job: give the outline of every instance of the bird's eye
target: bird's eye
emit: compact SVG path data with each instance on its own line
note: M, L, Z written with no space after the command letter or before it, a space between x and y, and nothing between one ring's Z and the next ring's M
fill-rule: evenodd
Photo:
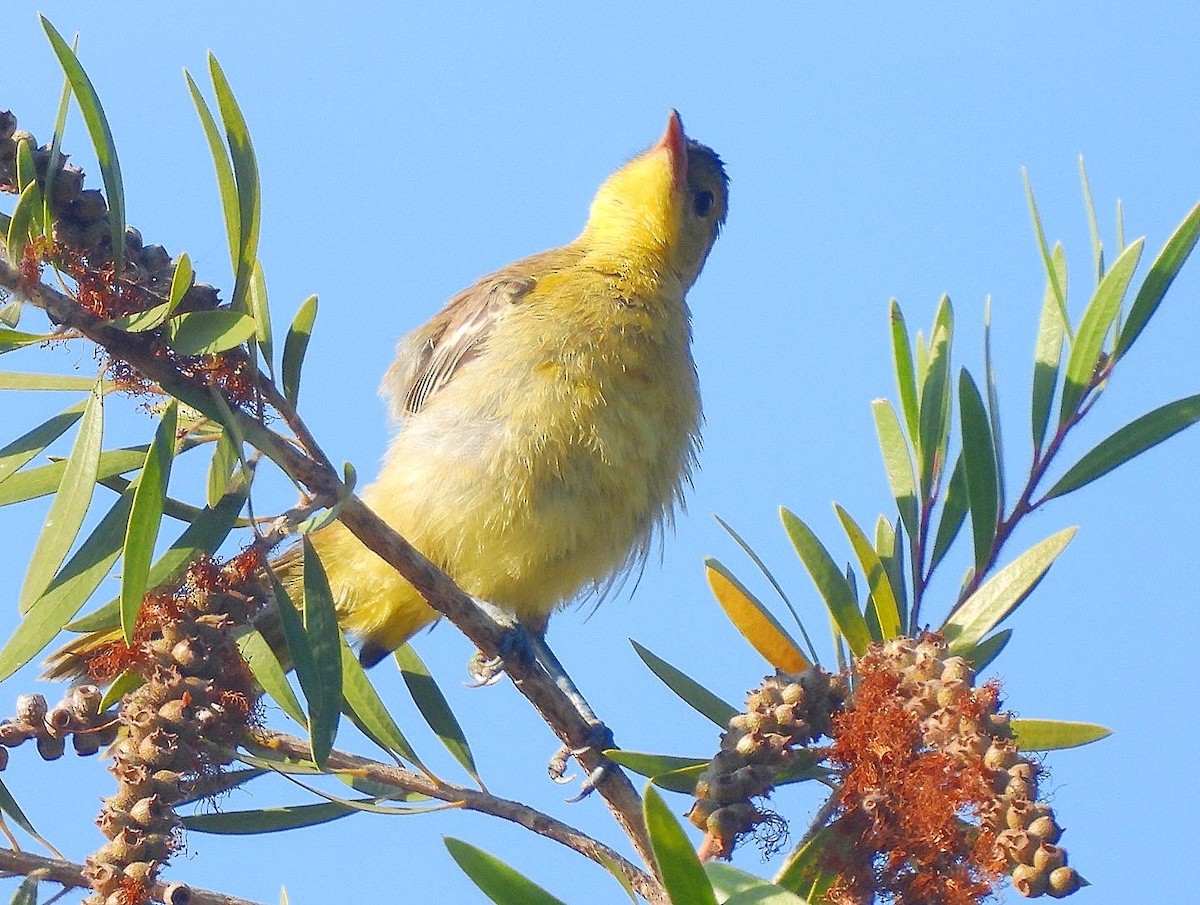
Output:
M693 203L693 208L696 215L703 218L709 214L712 208L714 201L714 194L710 191L705 190L696 194Z

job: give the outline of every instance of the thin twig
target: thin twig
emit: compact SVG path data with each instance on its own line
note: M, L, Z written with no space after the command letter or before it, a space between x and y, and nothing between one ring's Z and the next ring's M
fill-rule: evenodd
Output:
M68 888L91 888L84 874L84 866L73 862L45 857L26 852L0 848L0 870L13 875L28 876L36 872L39 878L63 885ZM253 901L189 886L191 905L260 905ZM159 881L151 889L152 894L161 900L162 895L170 884Z

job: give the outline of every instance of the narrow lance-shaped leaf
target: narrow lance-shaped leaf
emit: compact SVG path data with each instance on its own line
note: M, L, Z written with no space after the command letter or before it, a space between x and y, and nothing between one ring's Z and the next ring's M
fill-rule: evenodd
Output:
M887 399L878 399L872 402L872 410L889 483L903 525L910 537L917 537L920 531L916 485L911 454L895 410Z
M996 459L997 474L996 481L998 498L997 511L1001 514L1005 509L1005 473L999 399L993 362L991 336L991 321L992 301L989 294L985 303L983 343L984 375L984 394L987 405L988 417Z
M81 418L87 400L75 404L0 448L0 483L42 452Z
M185 70L184 74L189 91L201 122L202 128L213 160L223 212L233 273L236 278L241 244L240 234L241 230L238 193L232 166L220 130L208 105L191 75Z
M254 336L256 328L254 319L246 314L230 310L188 312L174 317L167 321L163 331L163 337L167 344L181 355L193 355L214 354L235 348Z
M418 766L421 762L375 690L348 644L339 632L341 655L343 696L347 714L364 733L386 751Z
M999 655L1007 645L1013 633L1010 627L984 639L974 646L961 651L959 655L967 659L972 665L977 674L987 668Z
M70 456L65 464L57 493L44 522L28 566L18 603L20 613L26 613L46 588L66 558L77 537L91 502L99 469L103 432L103 395L97 385L88 399ZM17 479L14 475L0 487L5 489Z
M284 395L293 405L297 404L304 358L318 311L318 297L312 294L301 304L288 331L285 341L282 363L282 375Z
M903 315L897 300L892 298L889 305L893 357L901 406L909 436L915 439L918 435L918 417L919 413L916 376L914 367L910 337Z
M1065 287L1060 284L1057 270L1054 266L1027 170L1022 166L1022 175L1028 204L1037 242L1047 276L1051 286L1062 325L1069 339L1071 338L1070 322L1066 306L1066 296Z
M310 729L310 741L312 736L312 713L314 709L327 719L322 731L327 736L330 721L322 707L328 707L328 697L320 685L322 674L316 664L309 636L305 629L304 621L286 589L272 570L267 569L283 633L294 670L305 697L309 713L307 721ZM313 748L317 747L317 743L311 742ZM334 704L340 700L340 693Z
M966 481L961 454L956 460L948 482L930 558L929 570L930 574L941 562L956 538L965 521L969 506Z
M145 332L160 327L175 310L191 287L194 276L189 256L185 253L181 255L175 266L167 300L163 303L146 310L108 320L108 325L127 332Z
M34 468L28 468L14 473L0 485L0 506L21 502L56 493L64 483L65 476L70 458ZM101 453L97 473L97 480L132 471L143 465L147 446L109 450Z
M740 711L723 700L677 668L653 653L634 640L629 640L638 655L654 674L688 705L723 729L727 727L729 720Z
M263 635L257 629L251 629L237 638L239 650L259 685L270 699L280 706L283 711L300 725L307 726L307 719L278 658Z
M782 586L762 559L744 538L729 524L718 515L714 514L714 518L742 549L772 586L784 604L795 621L807 646L807 655L812 662L819 665L820 661L812 641L799 614L784 590Z
M512 905L517 902L523 905L565 905L561 901L501 860L481 849L453 837L445 837L444 842L451 856L458 865L485 895L498 905Z
M1200 204L1197 204L1167 241L1152 265L1136 296L1125 323L1120 331L1114 354L1118 359L1126 353L1141 333L1158 307L1167 291L1200 238Z
M1042 306L1036 343L1032 394L1031 419L1035 454L1040 451L1044 441L1056 390L1064 336L1064 324L1056 302L1054 285L1048 279ZM1053 252L1052 263L1061 290L1065 295L1068 291L1068 274L1065 254L1061 244L1056 244Z
M1081 154L1078 159L1078 165L1085 208L1088 220L1097 286L1102 279L1105 271L1103 244L1101 240L1093 197L1083 157Z
M935 330L931 340L928 373L922 390L917 448L918 453L920 498L925 501L931 497L943 465L940 457L944 454L945 440L948 436L950 413L949 379L950 355L950 336L945 329L939 326Z
M907 623L907 610L908 606L904 567L904 550L899 542L901 527L898 522L894 524L881 515L876 519L874 542L874 547L887 573L897 603L902 629Z
M148 453L135 493L124 545L121 587L121 621L124 638L128 644L132 642L138 613L147 588L147 581L161 522L174 452L178 410L178 403L173 399L165 410Z
M1023 751L1039 751L1056 750L1081 746L1103 739L1113 733L1105 727L1092 723L1038 719L1021 718L1012 720L1010 725L1015 734L1018 747Z
M6 244L9 257L14 265L19 265L25 248L37 225L37 217L42 207L42 194L36 182L31 182L21 192L8 225Z
M311 650L316 688L303 687L308 704L310 737L315 762L322 767L332 749L337 730L342 698L341 634L333 598L325 571L309 537L301 540L303 547L304 624Z
M476 763L466 736L443 694L424 663L410 645L404 644L394 652L393 656L399 667L407 688L423 718L447 750L474 779L480 781Z
M22 391L39 390L72 391L91 391L96 385L96 381L91 378L67 375L7 372L0 372L0 390L18 390ZM51 335L37 336L37 342L51 338ZM111 385L102 383L102 387L106 392ZM0 331L0 338L7 331Z
M997 573L957 607L944 623L942 629L953 653L957 654L974 646L1020 604L1040 581L1055 560L1074 536L1078 529L1072 527L1059 532L1031 548Z
M733 624L752 646L773 666L786 672L801 672L811 665L796 643L767 609L715 558L705 558L705 573L712 592Z
M851 587L837 564L809 527L798 517L785 508L780 508L781 516L787 534L818 589L834 622L855 656L860 656L865 653L871 642L870 634Z
M671 902L680 905L717 905L717 900L699 859L683 829L656 789L648 785L645 791L643 809L647 830L662 881Z
M223 431L214 445L213 454L207 474L207 501L211 506L226 493L231 476L240 459L236 444L228 431Z
M256 324L256 338L268 372L273 379L275 375L272 328L265 275L260 261L256 258L254 264L248 295L249 310Z
M182 818L183 826L190 831L221 835L251 835L284 831L314 826L333 821L357 812L353 807L335 802L323 802L314 804L273 807L250 811L230 811L189 815Z
M990 428L990 422L977 386L965 367L960 373L959 394L963 450L961 457L971 516L976 571L984 569L989 561L996 532L999 514L999 497L997 455Z
M113 136L95 88L72 50L46 17L41 16L41 22L53 49L70 83L93 144L105 188L109 213L114 269L117 274L123 274L124 251L125 208L122 179Z
M5 680L39 654L77 613L109 573L119 556L122 548L133 496L132 488L117 500L89 536L65 564L42 595L36 600L0 652L0 681Z
M1060 478L1046 494L1044 500L1053 499L1078 489L1093 481L1200 420L1200 395L1193 395L1164 405L1126 425L1108 437L1087 453Z
M210 51L208 58L210 73L230 152L237 194L239 218L239 241L235 272L235 288L231 303L234 310L243 310L257 256L261 209L259 176L257 163L247 124L233 93L230 85L214 55Z
M884 640L896 637L902 633L902 619L898 603L888 574L882 560L862 529L842 506L835 504L835 509L867 580L870 591L870 604L874 611L876 621Z
M1084 312L1066 366L1059 419L1059 424L1064 424L1075 414L1099 364L1103 343L1111 328L1139 260L1145 240L1139 239L1126 248L1108 271Z
M48 236L52 233L50 227L53 222L50 200L55 197L55 185L62 161L61 146L65 131L72 93L70 78L65 77L60 96L54 124L49 155L46 166L43 194L44 206L42 220ZM78 45L78 35L72 40L71 51L77 55Z

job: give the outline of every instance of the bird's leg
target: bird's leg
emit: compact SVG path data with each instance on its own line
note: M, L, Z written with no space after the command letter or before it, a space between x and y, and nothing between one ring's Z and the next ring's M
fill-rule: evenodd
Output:
M495 658L487 658L477 650L468 663L468 672L473 680L467 684L472 687L490 686L498 682L504 672L505 662L521 656L532 659L535 655L528 640L527 633L513 615L486 601L473 597L474 602L482 609L499 625L505 628L499 651Z
M565 744L557 751L548 764L548 773L556 783L568 783L575 777L566 775L567 763L572 756L577 756L588 750L600 752L615 746L613 733L597 716L546 642L543 631L526 630L526 636L536 658L561 691L566 695L589 728L587 744L577 749ZM612 762L604 757L601 763L584 780L579 793L568 801L580 801L589 794L612 766Z

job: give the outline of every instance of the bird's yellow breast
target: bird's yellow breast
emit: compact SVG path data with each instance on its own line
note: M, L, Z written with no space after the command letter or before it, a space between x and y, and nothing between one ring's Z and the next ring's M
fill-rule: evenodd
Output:
M553 610L645 555L654 531L678 503L696 451L700 412L696 376L689 350L690 329L681 287L655 285L652 279L575 267L542 273L528 296L492 328L485 344L419 412L409 417L389 448L380 478L364 494L366 501L469 593L512 612L529 625L540 629ZM347 555L358 542L335 525L320 551L350 628L374 638L406 637L436 615L397 574L374 556Z

